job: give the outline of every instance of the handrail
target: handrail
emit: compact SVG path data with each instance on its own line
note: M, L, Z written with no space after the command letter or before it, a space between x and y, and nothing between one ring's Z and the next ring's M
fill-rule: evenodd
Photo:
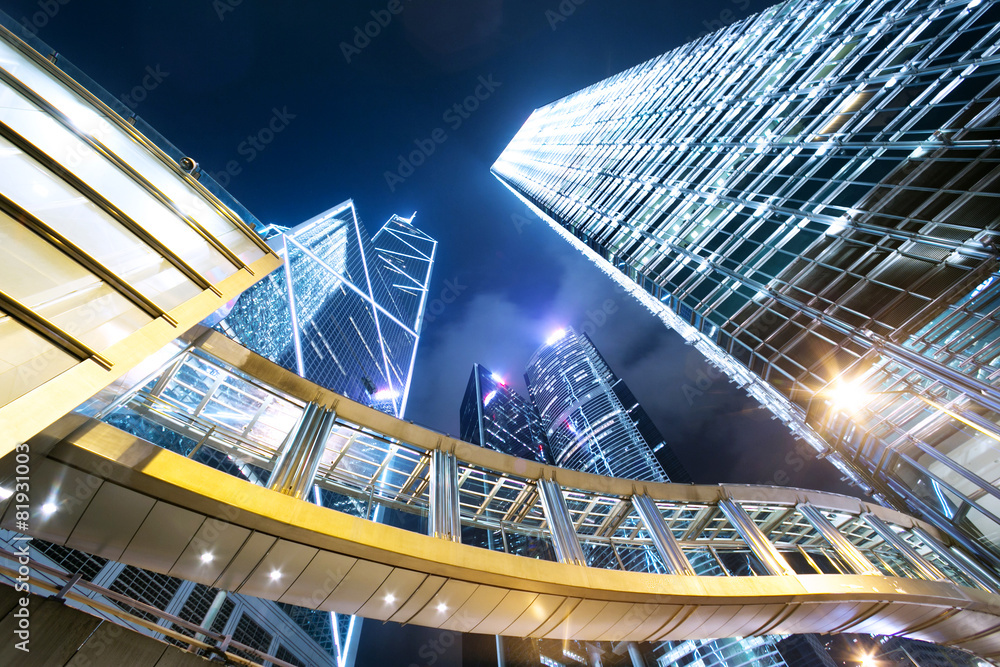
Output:
M130 597L80 579L70 574L37 562L31 562L28 567L71 584L66 591L45 581L30 579L31 586L56 593L56 598L64 597L122 620L137 624L151 631L189 645L189 650L205 650L212 654L219 655L229 661L249 667L259 667L268 662L277 667L296 667L258 649L233 641L231 636L217 633ZM75 592L77 588L96 593L112 600L119 601L145 613L150 614L222 644L229 638L228 646L258 656L262 662L254 662L225 650L131 614L121 609ZM24 574L0 564L0 574L17 581ZM0 547L0 557L18 563L18 556Z

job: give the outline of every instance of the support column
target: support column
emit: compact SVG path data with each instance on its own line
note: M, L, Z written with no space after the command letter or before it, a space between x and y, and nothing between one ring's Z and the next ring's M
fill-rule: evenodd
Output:
M281 452L273 467L268 488L302 500L312 486L325 449L326 442L335 424L336 418L335 412L311 402L306 407L295 427L290 431L283 444Z
M838 557L850 567L856 574L881 576L881 572L843 535L835 527L820 510L807 503L801 503L796 507L803 516L823 537L834 550Z
M461 543L460 503L458 485L458 464L454 454L440 450L431 451L430 479L430 492L429 523L428 530L431 536Z
M549 527L558 560L563 563L586 565L586 561L560 487L554 480L546 479L538 479L537 486Z
M200 626L205 629L211 631L211 627L218 616L227 597L227 592L223 590L219 590L216 594L210 607L201 621ZM206 638L202 633L196 633L196 640L204 642Z
M795 572L789 565L748 514L738 502L728 499L721 499L717 505L771 576L796 576Z
M1000 591L1000 582L986 570L973 561L959 549L953 550L949 549L921 528L916 527L911 530L936 554L976 583L983 590L993 593Z
M632 663L633 667L646 667L645 661L639 648L638 645L633 642L627 642L626 646Z
M664 521L655 503L649 496L642 494L632 496L632 503L651 537L654 547L670 574L695 576L696 573L671 532Z
M948 577L935 566L921 556L900 536L888 525L871 513L866 513L861 516L867 524L888 544L905 557L921 575L930 580L936 580L949 581Z

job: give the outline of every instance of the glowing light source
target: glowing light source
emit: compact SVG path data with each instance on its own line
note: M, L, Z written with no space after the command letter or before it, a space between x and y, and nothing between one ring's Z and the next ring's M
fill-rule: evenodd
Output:
M206 564L212 562L214 559L214 555L210 552L206 552L201 555L200 559L202 563Z
M384 599L387 604L391 604L395 602L396 599L394 595L390 593L387 593Z
M827 392L827 396L832 402L834 408L850 413L854 413L861 409L868 399L869 395L859 387L857 382L847 382L841 381L832 389Z
M47 517L51 515L57 511L58 507L56 504L50 501L43 504L41 508L41 512L43 516Z
M390 388L386 388L377 391L371 396L376 400L389 400L393 399L398 398L400 394L397 390Z
M485 406L489 404L495 397L498 391L494 390L487 394L484 398L483 405Z
M0 487L0 500L4 500L12 496L14 492L11 490L4 487Z
M505 381L504 380L500 375L496 373L492 373L491 378L496 382L501 385L506 385Z
M269 576L272 581L276 581L281 578L282 574L280 570L275 569L271 571Z
M437 611L443 613L443 612L447 611L448 607L447 607L446 603L442 602L437 605Z
M565 329L558 329L550 335L546 341L546 345L551 345L563 338L566 334Z
M876 667L876 663L874 659L871 655L866 655L861 657L860 663L860 667Z

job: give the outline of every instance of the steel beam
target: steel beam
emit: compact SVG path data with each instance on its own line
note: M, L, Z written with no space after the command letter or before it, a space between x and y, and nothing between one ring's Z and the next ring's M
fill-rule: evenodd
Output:
M785 560L740 504L730 499L721 499L717 505L771 576L796 576L795 571L789 566Z
M429 524L428 528L430 535L455 542L461 542L460 506L457 459L454 454L440 450L435 450L431 452L429 510Z
M642 494L632 495L632 503L649 533L655 548L669 573L673 574L694 576L696 573L676 540L664 521L655 503L649 496Z
M858 574L880 576L881 572L842 534L835 527L820 510L807 503L802 503L796 506L803 516L822 536L834 550L839 558Z
M937 580L948 581L949 579L945 573L941 572L938 568L918 554L915 549L882 520L870 513L865 513L861 515L865 522L888 544L901 554L924 577L930 580Z
M552 479L538 479L537 486L559 563L586 565L586 561L559 484Z

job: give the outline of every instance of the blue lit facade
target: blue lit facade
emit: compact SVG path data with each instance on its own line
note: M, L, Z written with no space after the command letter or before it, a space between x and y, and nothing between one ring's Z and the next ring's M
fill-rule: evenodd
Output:
M791 0L535 111L496 162L493 173L567 239L849 477L882 502L927 518L1000 571L1000 331L997 268L1000 198L997 115L1000 100L1000 5L996 1L846 0L827 2Z
M403 417L423 318L423 311L437 242L411 225L411 220L394 216L370 239L349 200L293 228L285 229L272 226L263 229L269 244L286 260L283 272L276 272L243 294L217 328L250 349L316 383L395 416Z
M460 416L460 438L465 441L503 453L544 463L548 462L546 441L539 417L533 405L508 386L503 379L479 364L475 364L462 402Z
M639 406L629 391L615 390L616 385L625 385L612 371L586 334L578 335L570 328L558 332L531 356L525 375L531 399L538 411L555 465L602 475L661 482L670 481L653 452L653 448L664 441L650 421L645 426L645 438L629 413ZM628 406L622 402L622 397L629 397Z

